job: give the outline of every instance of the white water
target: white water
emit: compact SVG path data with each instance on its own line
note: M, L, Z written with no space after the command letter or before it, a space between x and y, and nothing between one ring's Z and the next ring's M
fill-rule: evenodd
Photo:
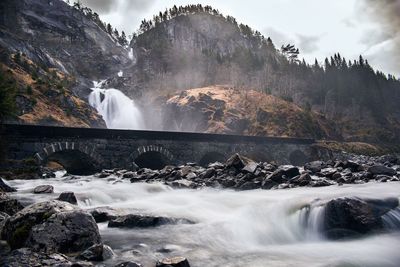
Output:
M95 82L90 95L89 96L89 104L96 109L103 118L106 123L107 128L114 129L124 129L141 130L145 129L145 125L143 117L141 112L135 102L120 91L114 88L108 89L101 89L101 83L97 83Z
M400 197L400 183L371 183L360 185L335 186L320 188L303 188L269 191L258 190L238 192L209 189L199 190L174 190L162 184L150 184L142 183L134 184L116 179L98 179L91 177L81 177L74 180L65 180L61 178L46 180L22 181L11 181L11 185L18 187L17 197L29 202L55 198L63 191L72 191L77 194L79 207L86 208L109 206L126 213L139 212L190 219L198 223L191 225L172 225L149 229L133 229L127 230L108 228L106 223L98 224L104 241L112 247L118 255L118 261L127 260L137 260L147 266L155 266L155 261L160 258L181 255L188 258L192 267L217 266L237 267L286 266L306 267L315 266L383 266L400 266L400 232L375 235L350 241L330 241L323 238L319 232L321 221L322 203L336 197L353 196L373 198ZM54 195L34 195L29 193L36 185L51 184L55 187ZM306 216L307 210L301 207L310 206L310 215ZM168 248L170 252L156 252L162 248ZM387 216L398 217L398 212Z

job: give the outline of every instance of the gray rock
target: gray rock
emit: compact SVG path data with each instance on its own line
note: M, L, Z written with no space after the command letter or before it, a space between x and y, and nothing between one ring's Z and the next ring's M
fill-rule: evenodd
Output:
M103 244L95 244L87 249L78 256L79 259L81 259L89 261L102 261L107 260L113 258L115 254L114 253L112 249L108 246Z
M244 168L247 164L248 163L252 161L242 156L237 153L236 154L232 156L227 160L225 164L226 168L230 168L232 167L236 169L236 170L240 170Z
M0 212L3 212L8 214L9 215L13 215L24 208L21 203L17 200L9 197L5 194L1 194L0 192Z
M51 201L43 202L31 205L18 212L9 218L4 225L2 233L2 237L6 240L12 249L17 249L26 246L27 240L31 233L32 227L36 225L41 224L51 217L52 215L60 212L71 211L77 210L77 208L69 203L55 200Z
M290 179L299 175L300 175L299 169L296 167L289 165L282 165L284 166L279 166L277 170L275 170L272 174L268 176L268 180L269 179L277 183L280 183L285 182Z
M50 185L41 185L36 187L35 187L33 191L33 193L38 194L49 194L54 192L54 187Z
M397 172L393 169L392 168L381 165L375 165L368 168L368 172L373 174L374 175L386 175L393 176L397 174Z
M0 260L0 266L10 267L33 266L72 266L72 264L65 255L53 253L54 254L50 254L35 252L28 248L22 248L13 251L8 255Z
M27 240L26 245L37 251L50 252L75 253L83 251L93 245L101 242L101 239L97 225L93 217L89 214L80 210L76 210L72 211L66 211L54 214L41 224L38 224L32 227L29 238Z
M112 220L108 222L108 227L113 228L111 227L128 228L142 228L157 227L162 225L175 224L194 224L194 222L186 219L178 218L172 218L156 216L129 214L131 215L126 215L117 217L117 218Z
M305 174L299 175L297 176L292 178L289 182L296 185L301 186L305 186L309 185L312 179L310 175L307 173L303 173Z
M0 241L1 239L1 233L6 221L10 216L6 213L2 212L0 212Z
M256 170L258 166L259 165L255 162L251 161L252 162L247 163L245 167L242 170L242 171L250 173L254 173Z
M157 262L156 267L190 267L190 265L187 259L183 257L176 257L172 258L166 258Z
M375 213L372 205L365 201L360 199L350 198L341 198L332 200L326 204L324 214L324 220L323 233L330 239L335 239L355 237L379 230L383 230L383 224L382 219L379 213Z
M8 184L4 182L2 178L0 178L0 193L1 191L6 192L15 192L18 191L14 188L8 185Z
M71 204L75 205L77 204L77 200L75 194L72 192L65 192L61 193L57 200L67 202Z
M311 171L312 173L316 173L321 171L322 169L326 167L326 163L322 161L314 161L305 164L304 169Z
M118 212L112 208L110 207L98 207L100 208L95 208L88 211L94 218L97 224L98 223L106 222L108 221L117 218Z

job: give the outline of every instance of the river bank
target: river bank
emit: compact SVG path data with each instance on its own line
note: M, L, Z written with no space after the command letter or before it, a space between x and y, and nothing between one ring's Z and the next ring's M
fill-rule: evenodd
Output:
M114 266L126 262L135 262L147 267L162 266L162 259L184 256L191 266L374 266L396 266L400 265L399 248L400 211L398 204L400 196L400 183L395 181L398 176L396 162L390 157L375 159L360 157L354 161L347 161L354 169L337 166L319 168L317 162L298 168L299 176L307 174L311 177L309 185L281 186L297 176L290 178L283 173L280 177L285 181L267 190L260 189L244 190L234 187L212 186L181 187L170 183L175 181L155 177L131 182L135 177L125 177L132 175L142 175L151 171L130 172L122 170L105 171L93 176L72 176L58 171L54 179L14 180L6 182L18 190L8 194L24 206L57 200L62 192L73 192L77 203L69 214L89 214L96 222L100 240L94 240L109 247L112 253L101 261L85 260L79 257L82 251L72 253L48 250L65 256L64 266ZM335 168L340 174L349 173L358 177L358 173L371 173L368 181L340 184L320 175L327 168ZM371 167L379 165L397 171L391 177L394 181L376 179L380 174L372 174ZM191 163L176 167L175 171L190 170L182 179L191 180L187 176L200 168ZM42 256L36 261L42 263L45 254L49 263L48 253L31 241L27 245ZM224 168L234 162L238 163L238 157L233 157L227 163L210 165L199 173L204 173L213 166L225 165L219 171L236 167ZM283 166L278 166L264 174L264 180L281 173ZM66 212L61 210L38 224L56 225L53 217ZM43 185L52 186L48 193L35 194L33 189ZM322 178L333 183L322 187L315 187L312 183ZM7 254L4 259L16 259L19 255ZM234 177L238 176L246 166L243 166ZM382 168L388 177L390 170ZM41 234L41 227L33 226ZM340 224L332 224L332 219ZM261 166L257 163L255 171ZM71 233L75 229L67 228ZM357 170L353 164L358 164ZM266 171L264 166L260 171Z

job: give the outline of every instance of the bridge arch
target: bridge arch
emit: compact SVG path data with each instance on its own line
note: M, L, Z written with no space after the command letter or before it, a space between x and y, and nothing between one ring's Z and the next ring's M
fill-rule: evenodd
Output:
M44 165L50 161L54 161L63 166L68 173L76 175L87 175L92 174L99 171L100 162L101 160L98 155L96 151L95 146L88 144L83 144L75 142L59 142L46 145L39 151L34 155L36 160L39 165Z
M161 169L167 165L173 163L174 157L172 153L167 149L161 146L157 145L148 145L146 146L141 146L136 149L132 155L133 163L142 168L157 169Z

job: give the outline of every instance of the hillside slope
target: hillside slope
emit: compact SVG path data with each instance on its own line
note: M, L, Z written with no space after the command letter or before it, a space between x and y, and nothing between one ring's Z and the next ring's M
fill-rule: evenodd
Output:
M166 102L162 111L164 127L165 130L193 131L202 132L246 135L269 136L303 137L321 139L340 139L340 135L335 130L336 127L333 122L326 119L319 114L305 110L294 104L270 95L266 95L262 93L252 90L241 90L235 89L229 86L212 86L208 87L186 90L169 98Z

